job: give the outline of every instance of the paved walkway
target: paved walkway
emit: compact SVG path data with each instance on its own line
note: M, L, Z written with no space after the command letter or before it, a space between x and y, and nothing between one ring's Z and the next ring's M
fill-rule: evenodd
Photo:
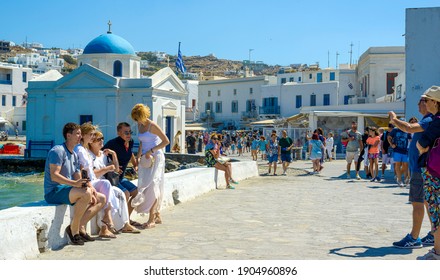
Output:
M120 234L117 239L109 241L97 241L80 246L69 245L58 251L46 252L40 255L39 259L51 260L66 259L114 259L137 260L149 259L164 260L185 259L189 260L200 259L255 259L340 260L369 259L414 260L418 256L427 253L427 248L410 250L392 248L392 242L399 240L410 231L412 206L408 203L408 189L399 188L393 182L391 172L387 170L388 179L383 183L342 179L345 172L345 161L338 160L326 164L320 175L308 175L306 171L310 171L311 165L310 161L298 161L293 163L288 176L260 176L240 182L236 190L221 190L213 191L192 201L164 210L162 214L164 224L158 225L153 229L143 230L141 234ZM421 235L425 235L429 229L428 221L425 217ZM146 217L137 219L145 221Z

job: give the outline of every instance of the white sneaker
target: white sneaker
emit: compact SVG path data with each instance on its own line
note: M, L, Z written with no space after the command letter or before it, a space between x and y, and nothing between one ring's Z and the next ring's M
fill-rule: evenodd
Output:
M402 188L405 187L405 186L402 181L397 181L397 185Z
M428 253L423 256L418 257L415 259L420 260L440 260L440 255L436 254L435 250L433 249L432 249L428 251Z

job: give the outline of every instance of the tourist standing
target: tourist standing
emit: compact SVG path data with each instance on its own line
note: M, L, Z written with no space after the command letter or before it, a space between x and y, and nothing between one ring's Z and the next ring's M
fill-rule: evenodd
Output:
M267 158L266 153L267 155L267 148L266 150L267 142L266 138L262 135L260 137L259 146L259 150L261 154L261 160L266 160Z
M282 133L282 137L279 141L279 145L281 150L281 159L282 163L283 171L282 175L286 176L286 172L288 167L292 161L291 154L291 148L292 148L294 144L292 139L291 138L287 136L287 131L283 129Z
M268 175L269 173L270 175L272 164L274 168L274 172L273 175L276 176L276 172L278 160L278 158L281 154L280 146L278 144L277 135L276 133L272 133L270 138L267 144L266 148L268 152L269 156L268 157L269 164Z
M396 175L396 181L399 187L404 187L409 184L410 179L408 169L408 143L410 136L409 134L403 131L398 128L394 128L387 137L391 147L393 148L393 158ZM403 174L403 180L401 179Z
M181 134L182 134L180 130L179 129L173 139L173 146L171 150L174 153L180 153L180 138Z
M428 206L425 201L425 195L423 187L422 167L419 161L419 152L417 148L417 143L424 131L428 128L430 123L432 120L432 114L428 112L426 104L427 98L421 97L418 103L418 110L423 116L422 120L417 123L408 123L398 119L394 112L389 112L390 122L396 125L400 129L408 133L414 133L408 150L409 160L409 168L411 173L409 197L409 200L412 205L412 227L411 232L406 235L402 240L393 243L393 246L400 248L420 248L423 246L429 246L434 244L434 238L430 231L424 238L419 238L424 216L424 208Z
M356 179L359 180L362 178L359 175L359 168L358 163L360 152L363 148L362 137L361 133L357 129L357 123L353 121L350 130L345 133L342 137L342 141L347 141L346 150L347 171L346 175L347 179L351 179L350 173L351 165L354 160L355 171L356 173Z
M426 168L422 168L422 173L424 180L425 199L428 205L428 210L431 222L431 232L434 237L434 248L425 255L416 259L429 260L440 260L440 232L439 228L440 222L440 218L439 214L440 208L440 178L431 174ZM422 95L422 98L426 98L426 105L428 112L434 115L429 127L425 130L416 144L420 154L423 158L427 153L431 153L430 149L432 149L436 141L436 139L440 137L440 87L432 86Z
M157 224L161 224L162 220L160 214L164 188L165 158L162 149L166 147L169 143L169 139L160 127L150 119L150 108L143 104L136 104L131 111L131 116L134 121L138 123L138 135L140 143L137 158L139 165L138 194L133 200L132 204L138 213L149 213L149 218L147 222L143 224L143 228L153 228Z
M137 162L133 154L133 150L134 142L132 138L132 132L130 124L122 122L117 125L117 132L118 136L110 140L104 145L103 149L109 149L115 151L119 162L119 169L118 173L120 174L118 187L123 191L126 197L128 212L130 218L133 210L133 208L131 204L131 200L136 196L138 192L138 188L132 182L125 178L125 173L128 165L131 161L133 167L133 171L136 172L137 168ZM134 226L141 226L141 224L135 221L130 220L130 224Z
M389 142L387 138L390 132L393 130L394 126L391 122L388 125L388 129L384 131L381 137L382 160L381 173L381 180L385 180L385 171L387 167L388 164L390 164L392 168L392 169L395 173L395 168L393 168L394 163L393 160L392 153L392 149Z
M334 134L331 132L329 132L326 140L325 147L327 157L330 162L332 161L333 157L334 141L334 137L333 139Z
M187 153L190 154L195 154L196 152L196 138L194 136L192 131L189 131L187 136L186 139Z
M368 147L368 155L366 159L364 160L369 161L369 173L372 177L371 182L377 181L380 182L378 167L379 152L379 148L380 140L379 133L376 127L370 127L369 130L369 138L367 138L366 143Z
M322 142L319 138L319 134L317 133L313 133L312 137L309 141L309 145L308 150L313 166L313 174L318 174L321 170L321 166L322 152L324 148L324 144Z
M66 228L66 232L72 245L84 245L84 241L94 241L87 233L85 229L86 224L104 207L106 199L104 195L96 191L87 178L82 178L80 172L80 166L78 157L73 148L80 143L81 137L80 125L73 123L67 123L63 128L63 135L65 142L61 145L54 146L48 153L45 165L44 180L44 197L46 201L51 204L61 204L74 205L73 217L71 222Z

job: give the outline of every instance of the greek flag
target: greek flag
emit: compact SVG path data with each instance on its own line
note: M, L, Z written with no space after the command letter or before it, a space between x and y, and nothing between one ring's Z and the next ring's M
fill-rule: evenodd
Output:
M181 44L179 41L178 55L175 65L176 65L177 71L178 72L180 71L182 74L186 72L186 68L185 68L180 49L180 44Z

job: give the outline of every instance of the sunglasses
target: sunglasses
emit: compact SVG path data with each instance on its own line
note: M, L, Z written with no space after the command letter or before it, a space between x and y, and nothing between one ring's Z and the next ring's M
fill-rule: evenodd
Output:
M124 131L123 133L126 135L130 135L133 134L133 131Z
M218 138L212 138L212 140L218 140Z
M102 137L95 139L94 142L104 141L104 138Z

